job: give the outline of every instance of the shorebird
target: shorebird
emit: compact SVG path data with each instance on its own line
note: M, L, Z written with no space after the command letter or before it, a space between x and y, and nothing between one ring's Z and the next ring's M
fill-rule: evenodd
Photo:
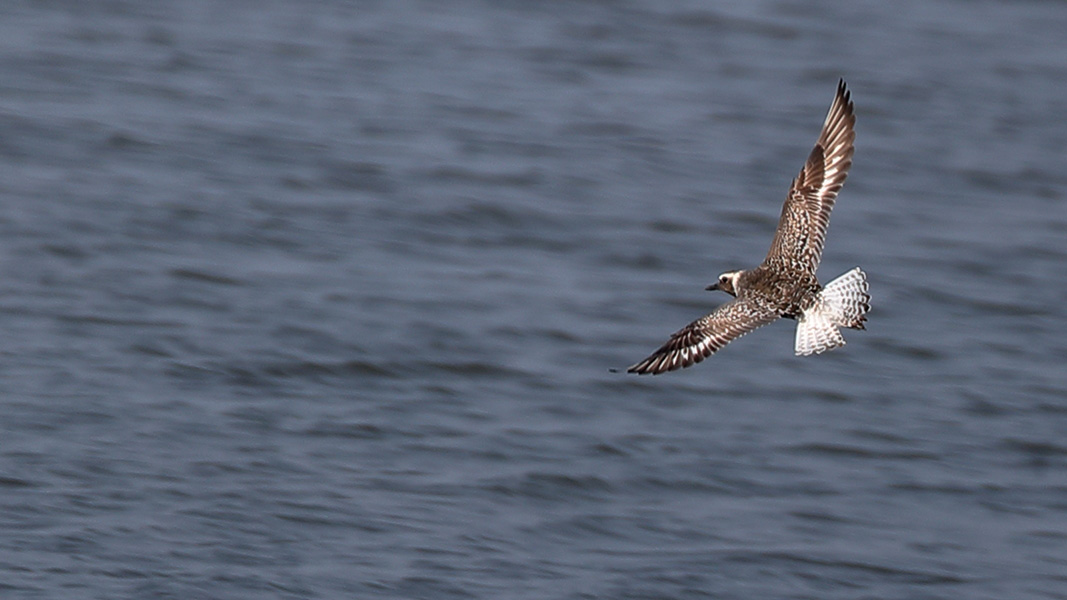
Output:
M628 373L658 374L690 366L703 360L735 339L782 317L796 319L797 325L794 349L797 356L815 354L845 345L839 327L863 329L870 300L865 272L857 267L821 287L816 275L825 240L830 214L852 162L855 118L853 107L845 82L841 80L815 146L789 190L769 253L760 265L752 269L727 271L705 289L724 291L736 298L673 334L665 344L647 358L628 368Z

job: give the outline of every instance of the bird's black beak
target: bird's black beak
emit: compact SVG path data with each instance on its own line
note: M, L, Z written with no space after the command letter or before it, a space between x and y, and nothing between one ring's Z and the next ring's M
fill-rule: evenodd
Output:
M708 291L712 291L719 290L720 288L718 283L714 283L704 288Z

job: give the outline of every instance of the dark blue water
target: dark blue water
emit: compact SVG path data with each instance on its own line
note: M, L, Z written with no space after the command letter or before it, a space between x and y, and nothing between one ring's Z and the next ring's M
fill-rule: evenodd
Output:
M1059 2L674 2L181 2L25 2L0 10L0 598L561 598L1064 599L1067 593L1067 5ZM813 144L839 76L851 84L858 114L856 160L835 212L820 273L824 282L859 264L870 275L874 307L867 332L847 331L848 347L814 358L792 356L792 321L763 328L692 369L652 379L608 373L643 358L675 330L726 298L702 291L721 271L752 266L765 255L785 192Z

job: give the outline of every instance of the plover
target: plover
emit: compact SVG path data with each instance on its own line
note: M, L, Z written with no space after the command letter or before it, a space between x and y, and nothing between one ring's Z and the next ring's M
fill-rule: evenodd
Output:
M831 210L852 163L855 119L852 103L845 82L841 80L816 144L789 190L769 253L761 264L754 269L727 271L706 289L724 291L736 298L675 333L666 343L649 357L628 368L629 373L658 374L690 366L703 360L733 340L782 317L797 319L794 353L798 355L817 354L846 344L839 327L863 329L870 300L865 273L857 267L822 287L815 276L822 253Z

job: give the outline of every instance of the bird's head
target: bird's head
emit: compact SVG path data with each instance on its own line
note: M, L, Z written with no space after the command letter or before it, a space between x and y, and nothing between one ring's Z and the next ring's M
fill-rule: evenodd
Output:
M720 290L736 297L738 289L738 281L743 271L738 270L726 272L720 275L717 282L708 286L705 290Z

